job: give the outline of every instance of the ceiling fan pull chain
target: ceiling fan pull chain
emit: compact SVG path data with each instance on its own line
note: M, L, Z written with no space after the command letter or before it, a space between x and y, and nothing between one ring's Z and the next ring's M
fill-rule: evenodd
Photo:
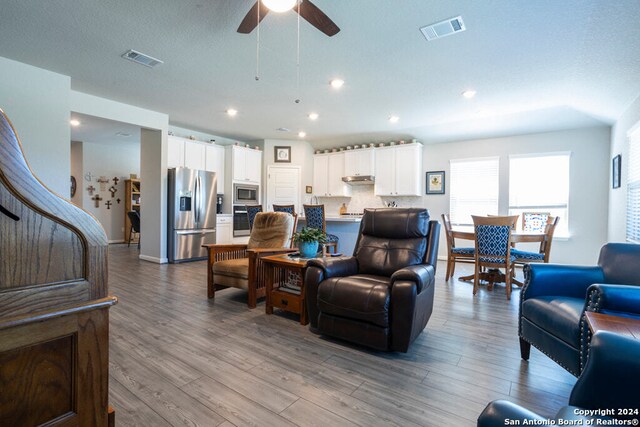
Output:
M260 7L258 7L257 14L257 37L256 58L256 67L255 80L258 81L260 80L259 66L260 56L259 51L260 53Z
M300 12L297 15L297 49L296 72L296 90L297 98L295 99L295 103L300 104ZM300 2L298 2L298 11L301 5Z

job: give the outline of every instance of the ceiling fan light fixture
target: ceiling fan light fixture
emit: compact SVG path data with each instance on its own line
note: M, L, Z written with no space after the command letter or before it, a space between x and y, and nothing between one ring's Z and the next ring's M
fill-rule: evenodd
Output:
M344 84L345 83L344 80L337 78L330 80L330 84L333 88L337 89L341 88Z
M262 0L262 3L270 10L274 12L281 13L291 10L296 4L297 0Z

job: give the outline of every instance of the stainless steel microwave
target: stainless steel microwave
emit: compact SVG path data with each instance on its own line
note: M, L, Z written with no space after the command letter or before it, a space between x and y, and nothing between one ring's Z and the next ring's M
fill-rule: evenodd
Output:
M259 186L255 185L237 184L233 184L234 195L233 200L233 204L239 205L244 204L258 204L259 200Z

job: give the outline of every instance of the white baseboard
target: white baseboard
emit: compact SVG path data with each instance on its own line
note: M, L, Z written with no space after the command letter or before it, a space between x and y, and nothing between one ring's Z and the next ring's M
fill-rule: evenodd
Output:
M115 244L126 243L125 240L121 239L119 240L110 240L109 239L108 244Z
M139 259L159 264L164 264L168 263L168 258L160 258L139 254Z

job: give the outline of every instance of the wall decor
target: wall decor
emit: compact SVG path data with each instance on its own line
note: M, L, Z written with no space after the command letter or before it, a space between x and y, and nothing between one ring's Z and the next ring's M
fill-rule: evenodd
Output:
M312 194L312 186L306 186L306 194Z
M111 198L114 198L116 193L119 190L113 186L112 185L109 189L109 191L111 194Z
M95 207L98 208L100 207L100 201L104 199L98 194L96 194L92 199L95 203Z
M107 200L109 201L105 202L105 206L106 205L108 210L110 210L111 204L112 206L112 202L111 200Z
M91 186L87 187L87 192L88 190L89 195L93 195L93 193L96 189L93 185L89 185Z
M615 156L612 161L612 188L615 189L620 187L621 185L621 156L620 154L616 156Z
M445 171L431 171L426 173L426 194L445 194Z
M274 149L274 162L279 163L291 163L291 147L289 146L275 146Z
M114 183L114 185L116 185L117 187L119 180L120 182L120 178L116 177L112 178L112 179Z
M72 198L74 197L76 193L77 185L76 179L74 176L70 176L70 197Z
M115 200L117 201L116 202L119 204L121 203L121 199L119 198Z
M107 187L106 186L110 181L106 176L102 176L96 180L100 185L100 191L106 191Z

